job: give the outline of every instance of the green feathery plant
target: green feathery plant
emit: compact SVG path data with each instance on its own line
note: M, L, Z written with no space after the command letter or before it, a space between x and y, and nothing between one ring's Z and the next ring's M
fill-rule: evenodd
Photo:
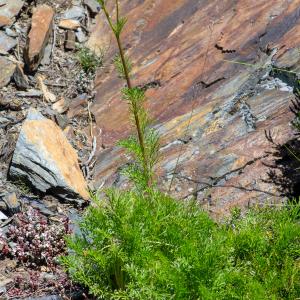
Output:
M78 50L77 55L77 59L85 73L95 73L95 72L97 68L102 66L103 62L103 52L101 51L100 55L98 55L93 51L86 47L79 47Z
M158 159L159 143L159 134L152 128L150 128L150 121L148 114L143 105L146 99L145 92L142 88L133 86L131 80L131 75L132 65L129 58L124 52L121 40L121 34L127 21L125 17L120 16L119 0L115 0L116 15L114 21L108 12L106 4L108 2L104 0L98 0L101 6L110 27L115 37L118 47L119 53L114 60L116 68L121 78L125 79L127 86L121 90L123 98L128 104L133 123L137 132L137 136L131 136L128 138L119 142L119 145L125 148L130 154L134 156L134 163L130 165L123 171L131 181L133 181L136 187L143 190L154 186L154 166Z
M154 188L153 169L158 157L159 141L157 132L150 128L150 120L144 107L145 95L141 88L133 87L130 80L131 64L123 51L120 36L127 19L119 17L119 4L116 0L116 18L114 23L105 6L108 1L98 0L116 38L120 54L114 60L121 77L126 80L127 86L122 91L123 98L128 102L133 121L138 134L120 142L134 157L134 163L127 168L126 172L137 188L129 191L110 189L106 190L106 197L101 199L97 193L91 195L93 203L86 211L78 227L78 232L67 237L68 255L60 259L73 280L87 288L90 294L98 299L117 300L150 300L225 299L296 299L300 297L300 241L299 206L282 208L252 209L244 217L238 209L233 211L231 219L222 224L215 223L208 215L199 208L199 204L194 200L178 201Z

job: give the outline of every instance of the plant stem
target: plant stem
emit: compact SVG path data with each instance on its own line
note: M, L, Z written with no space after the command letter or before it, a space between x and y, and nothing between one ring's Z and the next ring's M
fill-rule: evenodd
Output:
M144 166L144 172L146 176L147 174L147 184L149 187L150 183L148 174L147 161L145 150L145 146L143 133L141 127L138 113L138 109L136 105L136 103L132 103L134 117L138 136L139 143L140 145L143 158ZM128 70L124 55L124 54L121 43L120 38L116 36L118 46L122 63L124 71L124 73L128 88L131 89L132 87L131 81L130 79Z
M136 103L132 103L134 117L140 146L142 154L143 160L144 175L146 176L147 184L149 187L150 185L150 180L149 176L147 160L145 148L144 136L142 131L139 117L138 113L138 109L136 105ZM126 82L129 89L132 89L132 86L129 74L128 67L126 62L124 53L122 45L120 38L120 34L117 34L117 33L114 29L111 19L106 9L105 5L104 4L103 9L110 26L114 33L117 42L118 48L120 55L125 77ZM116 22L118 23L119 21L119 9L118 0L116 0L116 4L117 18Z

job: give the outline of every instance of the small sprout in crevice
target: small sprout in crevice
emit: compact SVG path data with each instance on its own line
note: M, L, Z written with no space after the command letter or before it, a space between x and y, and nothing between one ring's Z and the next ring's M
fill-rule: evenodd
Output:
M80 47L77 53L77 58L81 66L85 73L95 73L97 68L101 67L103 64L103 51L100 51L100 54L98 54L94 51L86 47Z

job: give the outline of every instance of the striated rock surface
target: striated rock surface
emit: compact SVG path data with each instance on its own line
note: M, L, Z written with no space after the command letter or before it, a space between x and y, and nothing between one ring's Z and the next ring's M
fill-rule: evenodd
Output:
M217 216L237 205L246 206L255 203L282 199L281 189L270 181L270 164L275 160L270 151L271 146L265 135L265 130L270 131L274 140L279 144L289 140L293 134L289 123L292 119L290 107L300 68L299 54L300 40L300 0L289 1L207 0L144 0L122 1L122 12L128 16L127 28L122 38L134 66L133 72L135 84L144 86L147 90L149 109L156 121L156 125L162 135L162 151L158 172L161 177L161 187L167 190L175 171L172 193L179 198L195 196ZM125 85L117 76L111 65L101 72L96 80L97 98L92 108L98 130L98 140L105 150L99 150L96 168L96 184L120 184L119 169L126 161L122 151L115 147L116 141L131 132L126 103L121 100L119 89ZM101 12L97 23L88 42L89 47L97 50L114 44ZM113 57L117 48L111 47L107 57Z
M22 180L28 182L36 189L44 193L48 192L53 193L57 196L69 200L73 200L79 198L88 199L87 186L78 164L78 158L76 152L69 143L61 130L54 122L44 117L34 109L31 109L22 127L14 153L9 172L11 178L17 180Z
M39 5L35 10L33 14L32 19L31 28L27 40L27 44L24 53L24 58L27 67L29 71L35 71L38 67L43 57L45 48L48 42L52 28L53 21L54 15L54 10L50 7L46 5Z

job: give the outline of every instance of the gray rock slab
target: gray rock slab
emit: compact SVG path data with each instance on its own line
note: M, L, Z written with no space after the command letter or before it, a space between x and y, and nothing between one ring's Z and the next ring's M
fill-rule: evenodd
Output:
M88 199L87 185L79 166L77 153L72 147L59 127L52 121L46 118L40 113L34 109L30 109L27 118L24 122L18 138L16 146L9 171L10 178L14 180L20 180L28 184L43 193L50 193L65 200Z
M44 94L41 91L33 89L31 89L25 92L18 92L17 91L16 96L23 97L40 97Z
M17 40L7 35L5 32L1 31L0 32L0 53L2 54L6 54L17 45Z
M85 17L85 13L84 9L80 6L74 6L69 9L63 14L63 19L68 19L79 20L79 21L83 19Z
M92 17L95 17L101 9L101 7L99 3L95 0L84 0L83 3L88 9Z
M81 28L79 28L75 33L77 41L80 43L84 43L87 39L87 37Z

